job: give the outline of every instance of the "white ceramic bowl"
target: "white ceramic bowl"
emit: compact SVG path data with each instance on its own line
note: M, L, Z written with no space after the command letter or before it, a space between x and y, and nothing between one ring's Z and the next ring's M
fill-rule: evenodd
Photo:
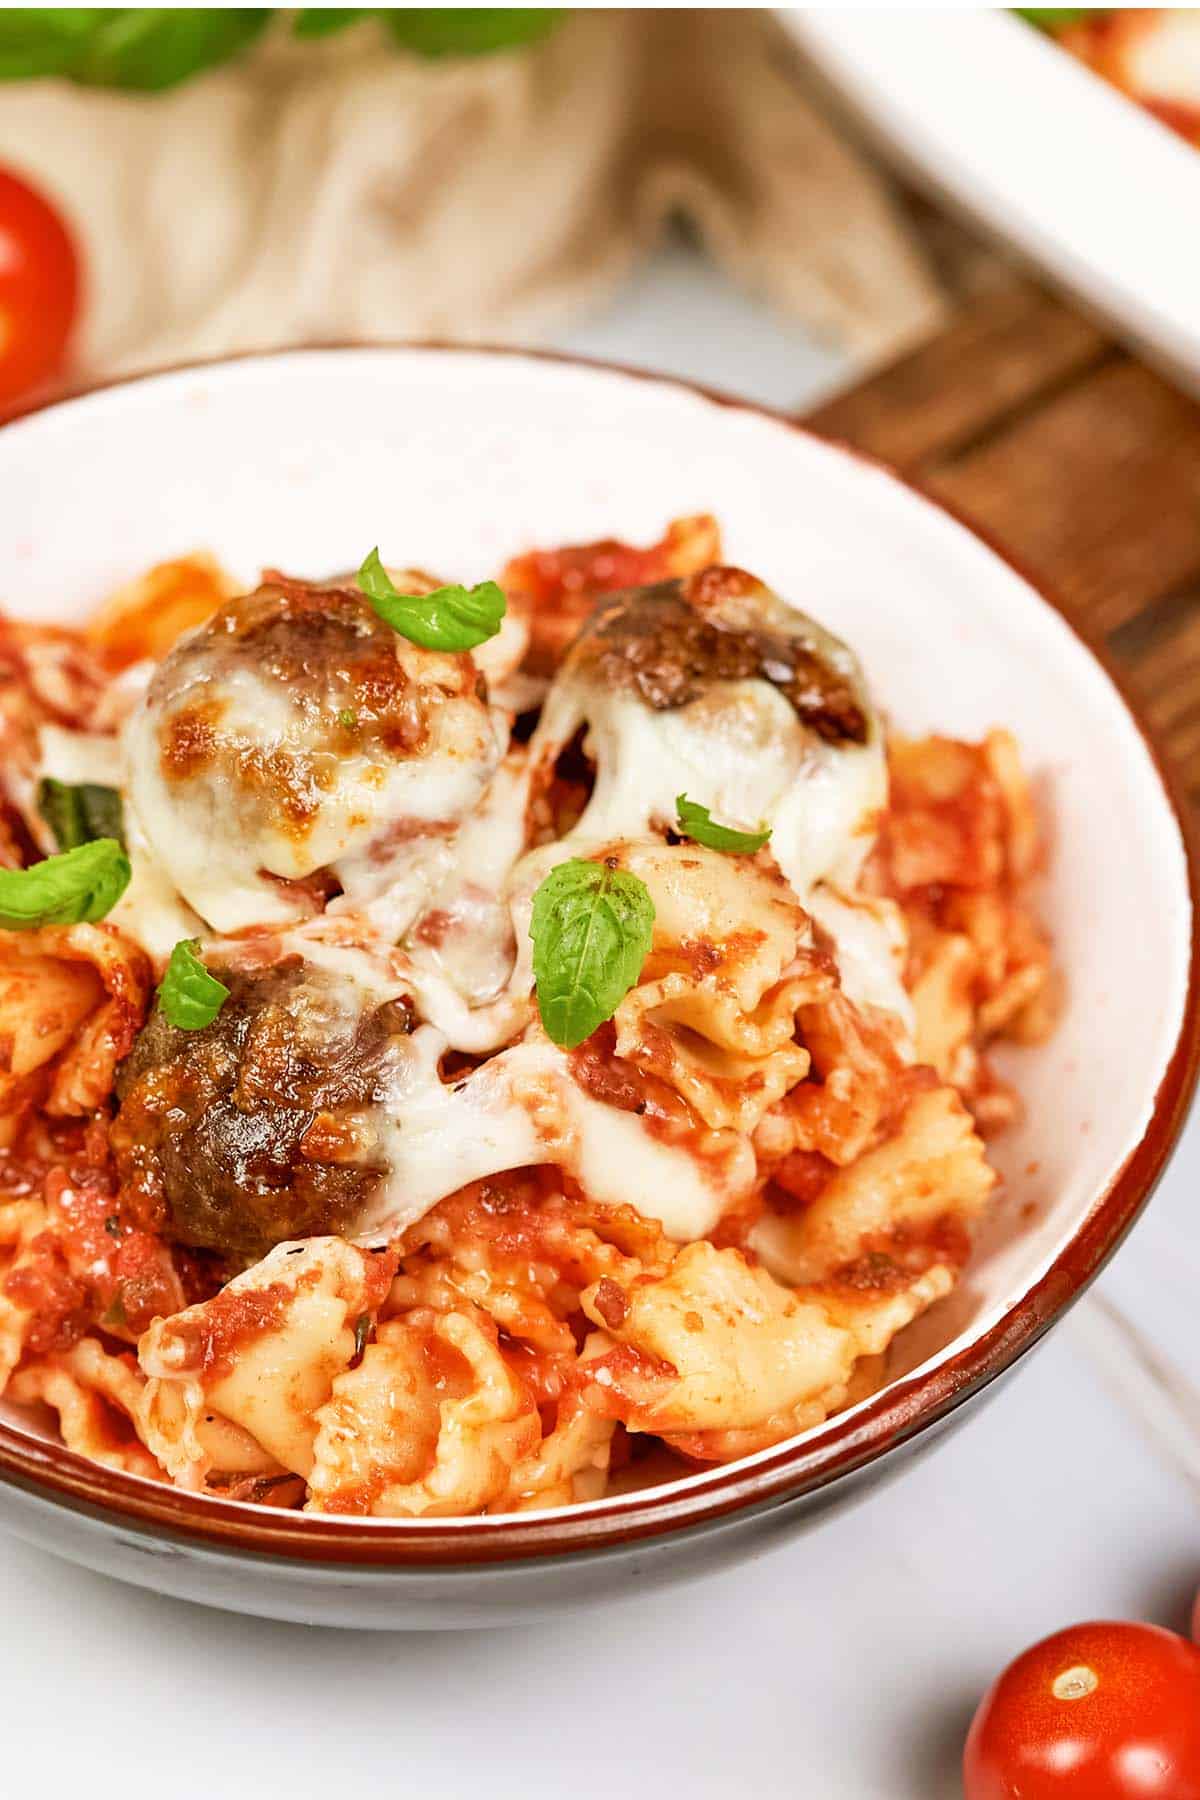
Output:
M671 516L710 509L722 520L729 560L746 565L856 645L881 704L901 728L976 736L995 723L1016 731L1053 825L1053 859L1043 901L1069 985L1065 1019L1048 1045L1007 1059L1029 1106L1024 1125L994 1146L1008 1185L959 1290L909 1335L907 1372L881 1394L786 1445L722 1469L559 1513L397 1523L305 1517L184 1495L81 1463L10 1412L0 1427L0 1520L85 1563L179 1594L272 1615L361 1624L460 1624L502 1619L704 1568L902 1464L901 1443L917 1443L1029 1346L1091 1278L1141 1207L1168 1153L1190 1094L1198 1052L1191 871L1177 811L1152 751L1109 676L1049 602L963 525L887 472L780 419L675 385L610 369L515 354L421 349L344 349L255 357L155 376L54 405L0 430L0 605L44 621L77 616L155 560L205 547L249 581L263 563L314 575L350 565L378 540L390 558L477 580L518 548L616 535L649 542Z
M1200 391L1200 257L1188 247L1200 209L1200 153L1040 33L1000 8L955 9L783 9L780 20L892 153L918 178L1027 256L1192 389Z

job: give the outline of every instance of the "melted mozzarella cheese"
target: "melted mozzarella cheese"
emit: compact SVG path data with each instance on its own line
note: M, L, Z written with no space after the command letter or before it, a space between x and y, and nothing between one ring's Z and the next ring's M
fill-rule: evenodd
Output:
M121 787L123 776L119 742L116 737L87 732L75 732L51 725L42 725L39 736L38 779L55 779L67 784L91 783L116 788Z
M397 1062L374 1128L391 1171L359 1221L359 1237L368 1240L404 1230L447 1194L472 1181L523 1166L555 1163L581 1182L590 1198L602 1204L628 1204L661 1221L668 1235L686 1241L707 1234L730 1205L748 1193L756 1176L753 1152L746 1140L727 1132L705 1157L658 1139L642 1117L594 1100L573 1081L564 1053L542 1038L527 1040L498 1055L452 1086L442 1083L436 1070L447 1041L430 1026L416 1032Z
M798 776L803 754L790 705L769 684L751 680L723 685L718 705L708 695L674 711L654 711L632 694L608 690L595 681L570 679L553 683L531 746L534 757L570 742L580 727L586 727L585 749L597 768L593 793L573 835L593 840L643 837L674 822L677 796L683 792L707 805L725 821L753 826Z
M264 876L296 880L331 866L346 892L365 899L395 883L395 862L420 863L428 854L438 858L447 822L456 822L476 804L503 748L495 719L480 711L477 727L443 753L393 761L370 753L318 758L328 783L310 826L301 834L290 834L248 814L231 779L217 770L204 782L188 782L186 792L163 776L155 710L148 705L135 711L124 734L128 797L144 833L179 890L208 923L224 934L255 925L281 923L296 915L295 901ZM288 741L288 704L266 683L239 671L243 679L223 692L228 702L222 730L267 755ZM415 828L386 852L388 830L399 820Z
M282 934L279 939L280 958L297 956L341 985L343 1000L339 1010L347 1017L411 994L411 988L404 971L403 960L386 942L372 937L368 929L356 921L351 929L350 922L325 915Z
M514 750L501 766L478 809L462 824L440 883L432 886L424 912L405 921L405 949L412 990L422 1017L437 1027L455 1050L482 1055L512 1041L530 1020L532 975L527 954L528 898L520 884L510 893L510 882L525 845L530 766L525 752ZM386 898L369 911L377 925L392 930L396 921Z
M908 1058L914 1054L915 1012L902 980L907 954L907 933L902 914L892 901L844 894L822 883L812 889L807 898L807 911L834 941L842 989L856 1005L878 1008L895 1017L902 1029L898 1047Z
M748 831L771 824L771 852L801 901L820 880L850 889L861 871L888 796L883 737L856 658L848 646L758 582L726 570L724 583L696 600L711 640L699 650L683 641L674 653L680 597L671 584L634 593L597 616L576 641L551 685L530 749L534 766L545 772L582 729L596 772L593 794L576 830L582 838L638 838L674 825L678 794L707 807L718 822ZM796 652L819 672L814 710L799 714L787 696ZM722 660L711 639L714 625L736 651L750 649L759 666L737 678L720 674ZM673 677L683 704L662 703ZM822 718L822 695L844 711ZM859 728L844 724L845 707L853 702Z
M165 963L177 943L203 935L202 921L183 901L166 872L149 849L136 820L126 812L126 845L132 871L129 886L108 917L111 922L140 944L157 965Z
M760 678L715 682L698 699L678 708L655 711L632 692L609 689L591 675L586 663L576 670L569 663L552 685L530 750L534 761L550 762L581 728L597 773L590 802L563 847L564 854L578 854L580 845L644 838L674 823L678 794L705 805L718 822L749 830L771 825L770 851L802 904L817 911L846 965L848 992L870 992L911 1031L912 1010L894 968L894 952L887 933L858 902L837 904L828 891L813 904L823 885L849 893L855 886L887 800L888 778L882 731L871 713L866 743L829 743L803 727L784 694Z
M196 937L201 931L201 921L180 897L170 879L150 850L137 819L125 806L125 839L132 872L128 887L107 918L141 946L157 964L164 962L179 939ZM47 725L41 730L38 778L51 778L70 784L92 783L120 790L125 779L121 743L117 737L68 731Z

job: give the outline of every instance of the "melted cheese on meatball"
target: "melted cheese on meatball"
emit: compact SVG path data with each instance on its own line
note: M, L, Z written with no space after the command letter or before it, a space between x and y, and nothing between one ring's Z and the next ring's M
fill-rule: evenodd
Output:
M358 592L278 580L228 605L170 652L125 729L128 800L152 852L188 904L215 930L226 933L293 918L304 906L286 885L330 872L349 896L369 898L444 844L479 801L504 751L504 723L489 709L481 679L470 657L422 650L385 625Z
M442 1083L436 1071L447 1040L431 1026L415 1032L406 1056L399 1062L374 1126L389 1170L360 1216L358 1236L365 1241L405 1229L448 1193L470 1182L523 1166L554 1164L579 1181L590 1197L602 1204L632 1205L659 1219L668 1235L683 1241L706 1235L730 1206L750 1193L755 1177L755 1158L748 1142L733 1132L712 1133L707 1155L697 1157L693 1147L664 1142L642 1117L594 1099L573 1079L567 1055L537 1032L454 1083Z
M554 677L529 748L509 749L472 658L423 652L385 626L356 591L277 581L231 604L169 654L124 732L122 769L135 874L123 923L162 954L198 915L219 934L255 932L207 952L234 992L215 1024L196 1034L175 1032L156 1014L125 1069L115 1142L149 1203L165 1209L183 1240L247 1254L299 1229L336 1230L371 1242L400 1232L461 1185L529 1165L555 1164L599 1203L636 1205L681 1241L704 1236L753 1190L757 1168L748 1133L726 1127L664 1130L662 1119L590 1088L537 1022L529 928L533 891L555 863L605 846L661 864L661 931L716 940L737 926L759 942L754 883L779 886L802 927L774 948L770 983L784 978L807 946L832 941L846 992L895 1016L900 1041L911 1035L911 1009L901 981L904 944L893 910L854 891L888 790L882 736L855 658L844 645L739 570L712 570L605 600ZM754 865L668 840L681 792L732 826L772 825L769 851ZM574 745L595 769L590 797L566 834L528 848L539 802ZM673 926L668 904L675 861L704 875L707 910L692 897ZM448 1051L489 1058L455 1077L442 1074ZM511 680L511 646L493 665ZM316 881L310 897L287 885Z
M596 772L592 796L562 851L579 855L579 846L648 836L674 826L678 794L707 806L716 821L749 831L771 824L770 851L798 897L835 941L848 994L894 1012L906 1034L912 1029L912 1009L902 987L894 921L885 910L849 902L887 800L887 771L882 732L856 658L845 644L738 569L713 569L700 576L616 596L598 610L567 656L548 693L531 746L535 780L547 781L559 757L579 736Z
M196 937L202 929L199 918L181 899L165 870L151 852L135 815L125 807L125 840L131 866L130 884L108 916L108 920L140 944L158 964L165 962L178 940ZM37 779L50 778L69 784L93 783L121 790L127 781L118 737L70 731L54 726L43 726L40 733ZM28 802L32 815L34 782Z
M213 1024L197 1032L180 1031L155 1012L121 1071L113 1145L126 1194L171 1237L249 1261L290 1236L333 1231L374 1243L403 1231L447 1194L469 1182L535 1163L558 1165L600 1203L641 1205L681 1240L704 1235L753 1185L756 1164L748 1141L732 1131L706 1134L703 1156L693 1144L665 1142L646 1119L594 1099L575 1079L569 1057L537 1031L455 1081L441 1077L448 1039L433 1026L416 1024L400 957L337 941L335 932L300 929L285 934L274 957L259 942L238 961L214 965L232 993Z

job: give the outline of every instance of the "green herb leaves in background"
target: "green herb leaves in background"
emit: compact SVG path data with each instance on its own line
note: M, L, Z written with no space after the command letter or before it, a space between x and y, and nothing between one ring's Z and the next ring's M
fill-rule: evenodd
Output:
M100 9L8 8L0 13L0 79L13 80L69 75L80 66L102 13Z
M104 836L20 870L0 869L0 929L23 930L98 921L105 918L127 888L132 873L129 861L117 839Z
M0 8L0 81L58 77L86 85L149 93L167 90L200 73L224 64L254 44L273 17L275 9L116 8ZM521 47L548 35L562 14L556 9L346 9L303 9L296 17L292 29L299 39L317 40L370 18L378 20L395 47L429 58L482 55Z
M397 45L428 59L480 56L523 47L546 37L563 16L562 9L523 9L421 8L387 9L351 8L343 9L304 9L296 16L294 35L304 39L320 38L338 32L369 17L377 18L385 27Z
M174 948L158 992L159 1004L169 1023L179 1029L190 1031L202 1029L215 1021L231 991L207 971L199 957L199 940L179 940Z
M90 783L68 784L53 778L44 778L37 788L37 809L51 831L60 850L68 850L100 838L108 837L124 843L122 799L118 791L110 787Z
M175 8L100 9L12 8L0 11L0 79L60 76L85 85L146 92L163 91L240 53L257 39L271 18L271 9L205 9Z
M427 59L480 56L522 47L545 38L562 17L561 9L529 9L414 8L382 10L379 15L398 44Z
M709 809L699 803L691 802L684 793L677 796L677 827L680 833L700 845L721 852L735 854L752 854L762 848L771 836L770 828L766 827L756 832L745 832L721 826L712 822Z
M468 651L497 634L506 610L505 596L495 581L483 581L470 590L458 585L444 586L427 595L407 595L399 593L382 565L377 547L370 552L358 572L357 584L381 619L404 637L428 649L446 651Z
M601 863L575 858L555 867L534 893L530 931L533 944L533 969L541 1021L550 1039L566 1048L574 1048L611 1017L626 993L636 984L651 945L655 911L649 891L639 877Z
M323 9L303 9L298 12L293 27L294 35L299 39L312 40L333 35L369 16L374 9L354 7Z

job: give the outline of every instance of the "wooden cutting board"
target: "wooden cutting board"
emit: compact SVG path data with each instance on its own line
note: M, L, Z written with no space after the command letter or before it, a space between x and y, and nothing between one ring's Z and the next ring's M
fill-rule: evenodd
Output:
M889 461L981 528L1051 590L1086 634L1106 644L1179 769L1193 803L1200 803L1200 408L1067 306L1014 276L968 300L947 330L908 356L807 416L807 425Z

